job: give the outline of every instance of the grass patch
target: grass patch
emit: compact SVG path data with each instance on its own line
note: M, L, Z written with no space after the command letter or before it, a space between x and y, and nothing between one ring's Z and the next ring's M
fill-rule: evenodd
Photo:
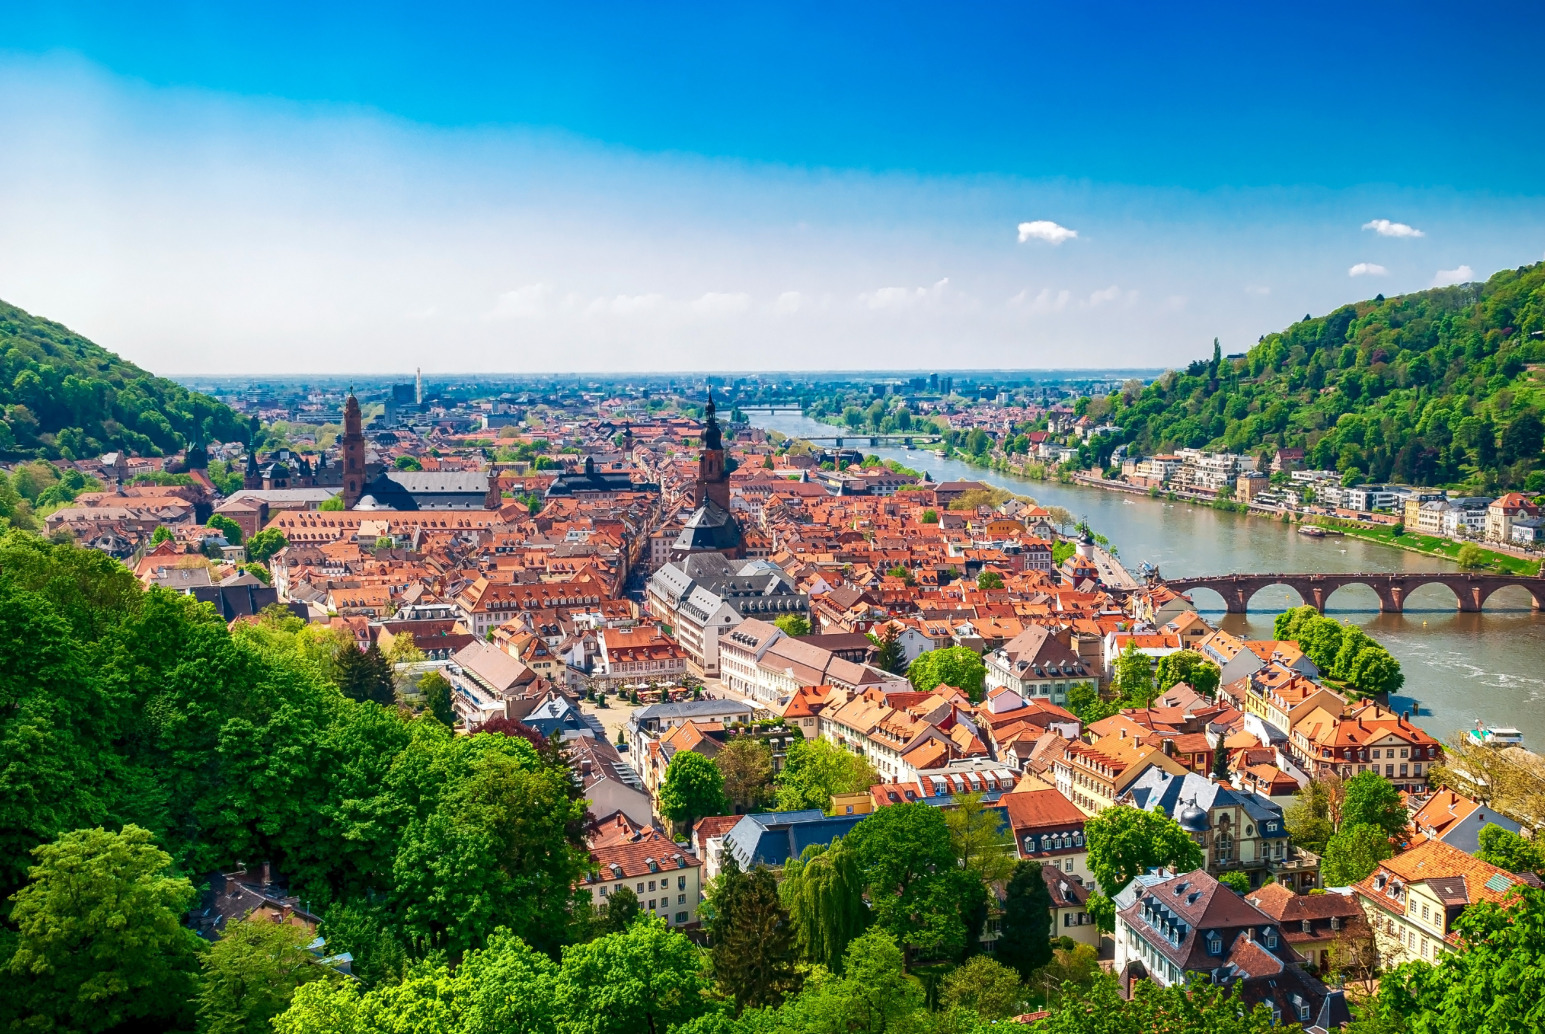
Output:
M1339 524L1345 535L1430 555L1442 557L1457 562L1458 553L1463 546L1473 544L1440 537L1408 532L1397 537L1390 527L1368 528ZM1528 576L1538 575L1540 569L1540 560L1524 558L1479 547L1484 559L1484 566L1476 570Z

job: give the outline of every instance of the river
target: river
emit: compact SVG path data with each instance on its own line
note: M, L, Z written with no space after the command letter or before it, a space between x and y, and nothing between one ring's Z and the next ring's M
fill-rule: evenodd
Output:
M1368 587L1350 586L1333 593L1326 612L1340 620L1358 624L1399 658L1407 681L1391 706L1412 711L1426 731L1444 740L1479 721L1520 728L1530 749L1545 750L1545 615L1531 611L1528 594L1516 588L1494 594L1483 613L1458 613L1452 593L1440 586L1426 586L1408 596L1403 614L1380 614L1376 594ZM868 447L864 438L854 438L852 447L928 472L935 481L974 480L991 483L1087 518L1091 527L1108 538L1130 570L1147 560L1169 576L1245 572L1324 572L1453 570L1446 561L1350 538L1313 539L1273 521L1095 488L1031 480L977 468L923 451ZM1249 638L1270 638L1274 615L1301 602L1293 590L1278 585L1258 592L1247 615L1225 615L1221 596L1199 589L1192 596L1203 616ZM792 412L747 411L754 425L792 435L833 435L837 429Z

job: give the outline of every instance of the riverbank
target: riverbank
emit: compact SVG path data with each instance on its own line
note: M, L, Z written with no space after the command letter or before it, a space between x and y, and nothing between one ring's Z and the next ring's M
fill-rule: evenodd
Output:
M1467 546L1475 546L1480 556L1480 565L1470 569L1493 571L1506 574L1533 575L1541 573L1541 559L1504 553L1473 543L1461 542L1443 537L1406 532L1397 537L1392 527L1368 528L1351 522L1321 519L1313 522L1337 529L1347 536L1459 563L1459 552Z

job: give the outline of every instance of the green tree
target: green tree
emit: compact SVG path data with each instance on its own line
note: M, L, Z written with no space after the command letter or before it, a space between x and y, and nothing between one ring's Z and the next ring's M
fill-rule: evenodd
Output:
M810 1021L794 1028L837 1034L921 1034L926 1029L925 994L921 984L905 972L904 956L893 935L875 928L854 939L845 953L841 976L816 982L815 988L799 999L800 1013Z
M602 934L625 932L641 914L641 905L635 892L624 883L610 894L600 913L598 928Z
M368 987L400 980L407 971L410 961L409 951L397 934L397 921L394 913L384 902L350 901L335 904L326 910L318 932L324 937L328 951L352 955L351 973Z
M784 766L775 777L778 809L787 811L817 808L827 812L830 808L832 795L865 791L882 781L867 759L848 751L825 739L799 740L790 745L786 753Z
M1127 806L1114 806L1086 820L1085 829L1089 868L1106 896L1112 899L1134 879L1150 869L1163 866L1182 873L1202 867L1202 850L1171 817Z
M1021 861L1016 864L1006 887L999 935L995 949L996 957L1025 979L1052 960L1052 902L1039 862Z
M939 515L935 509L925 509L921 517L921 523L926 524L935 524L939 523Z
M907 668L905 649L900 640L901 628L896 622L886 622L877 632L871 631L868 636L875 649L871 661L875 667L892 674L903 674Z
M1328 840L1322 863L1322 877L1329 886L1349 886L1363 880L1374 872L1380 862L1392 856L1394 852L1388 834L1379 826L1368 824L1346 824Z
M1002 1020L1017 1013L1024 995L1016 971L986 955L975 955L945 978L940 998L941 1004L947 1008L965 1009L980 1019L988 1022Z
M672 821L678 829L687 829L698 819L706 816L723 814L726 809L724 776L711 760L701 754L683 750L676 753L671 759L659 792L658 804L661 815Z
M1116 659L1113 686L1126 706L1146 707L1154 700L1155 692L1153 666L1151 659L1137 650L1134 642L1129 642L1126 648Z
M1409 823L1409 816L1399 795L1392 785L1375 772L1365 770L1343 783L1343 801L1341 807L1340 825L1344 827L1366 824L1378 827L1389 837L1399 836Z
M748 1007L775 1007L800 987L792 923L780 900L777 882L769 870L760 865L748 873L742 871L733 856L726 854L723 868L708 891L709 917L707 927L712 943L711 955L714 974L722 992L733 999L737 1014Z
M543 764L527 740L505 736L471 736L424 753L423 763L456 764L459 777L424 817L407 820L392 865L394 892L404 934L460 952L483 946L487 937L501 926L537 947L555 949L565 936L576 896L573 889L589 863L577 840L585 815L584 802L572 798L573 780L567 769ZM414 723L413 732L434 744L450 735L436 723Z
M1002 589L1004 585L1002 576L995 571L982 570L977 577L977 586L979 590L989 590Z
M1113 977L1101 974L1070 1004L1066 1004L1037 1026L1037 1034L1150 1034L1159 1030L1169 1034L1291 1034L1300 1029L1296 1023L1277 1024L1265 1003L1248 1008L1242 1003L1240 986L1229 988L1195 981L1162 986L1148 979L1135 982L1131 999L1122 998Z
M341 494L329 498L318 505L318 511L328 512L341 511L345 509L344 502Z
M785 635L792 637L810 636L812 630L809 620L805 615L797 613L789 613L781 615L775 619L774 624L783 631Z
M150 831L131 824L116 833L100 828L75 830L36 848L28 884L15 894L10 919L16 931L8 967L12 979L8 993L29 1028L98 1032L127 1023L180 1024L187 1022L202 942L180 922L197 895L187 879L170 875L171 857L155 845Z
M303 927L260 919L248 919L226 925L220 937L203 956L203 972L197 998L198 1029L205 1034L270 1034L272 1019L287 1009L298 986L332 975L305 947L313 936Z
M1098 930L1103 933L1113 933L1115 928L1115 906L1112 899L1098 892L1091 892L1085 903L1085 910L1094 922Z
M1221 874L1218 878L1218 882L1228 886L1241 896L1251 891L1250 880L1247 874L1241 871L1232 871Z
M1118 702L1102 700L1096 686L1090 683L1080 683L1073 686L1067 693L1067 709L1087 725L1117 713L1120 708Z
M215 513L211 515L206 523L207 527L220 531L230 545L240 545L243 539L243 535L240 525L224 514Z
M1167 655L1159 659L1156 673L1158 689L1161 693L1182 682L1188 684L1200 694L1210 697L1215 696L1219 688L1221 673L1218 667L1201 654L1191 650L1182 650Z
M158 525L152 534L151 541L152 548L160 543L174 539L174 535L169 527L165 525Z
M847 945L862 932L869 918L863 895L862 875L852 853L839 837L829 846L812 844L796 859L792 859L786 864L780 889L780 897L789 913L796 944L802 957L812 964L840 973Z
M961 868L988 884L1006 880L1015 869L1015 854L1013 836L1003 808L985 806L980 793L970 792L954 796L955 806L943 811L952 849Z
M440 671L432 670L424 674L417 682L417 686L423 697L426 712L448 728L454 728L456 716L452 703L452 688L448 679Z
M1479 833L1480 850L1476 856L1481 860L1514 873L1523 872L1545 873L1545 854L1536 841L1528 840L1516 833L1489 822Z
M940 685L947 685L961 690L973 700L979 700L983 693L986 671L985 664L976 652L964 646L953 646L927 651L919 655L907 669L907 678L918 691L928 692Z
M1476 570L1488 566L1487 554L1482 548L1472 543L1468 543L1460 547L1456 557L1457 564L1464 570Z
M395 704L396 696L391 664L374 642L364 651L360 651L349 641L340 646L333 660L333 675L340 691L349 698L358 701L372 701L387 706Z
M422 464L417 457L409 455L403 455L397 457L394 461L394 469L398 471L422 471Z
M246 550L248 560L259 563L267 563L271 558L288 545L286 538L276 527L259 531L247 543Z
M1284 824L1293 844L1317 854L1322 854L1339 821L1343 785L1339 779L1332 777L1322 780L1313 780L1295 792L1295 800L1284 809Z
M967 945L966 910L981 897L981 881L959 869L947 826L940 810L920 801L882 807L852 829L843 840L854 855L876 925L896 938L910 961L953 958Z
M684 935L668 929L662 920L647 918L636 922L622 933L609 934L587 944L572 945L565 949L556 991L565 1034L664 1034L675 1026L709 1011L706 978L695 947Z
M751 736L736 736L729 739L712 760L723 777L723 793L733 811L751 811L759 809L772 793L773 757L771 748L764 740Z

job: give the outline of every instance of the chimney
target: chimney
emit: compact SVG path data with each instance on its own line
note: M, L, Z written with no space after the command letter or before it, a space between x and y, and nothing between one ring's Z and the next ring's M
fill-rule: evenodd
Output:
M259 866L258 873L259 880L262 885L267 886L271 881L270 862L266 860Z

